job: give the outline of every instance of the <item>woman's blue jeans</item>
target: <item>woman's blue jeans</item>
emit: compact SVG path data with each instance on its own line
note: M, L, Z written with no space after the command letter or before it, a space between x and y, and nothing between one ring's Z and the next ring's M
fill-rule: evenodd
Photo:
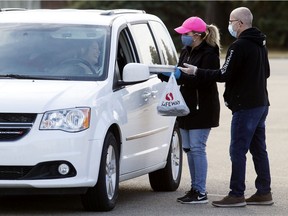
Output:
M269 110L268 106L264 106L251 109L238 111L233 114L231 126L231 132L230 155L231 160L232 164L232 170L230 182L230 190L229 195L236 196L244 196L245 186L246 160L246 154L249 150L252 155L254 166L257 176L255 182L256 189L258 194L265 194L271 191L270 184L271 186L271 180L269 163L268 156L266 148L265 122Z
M187 155L187 157L189 168L191 179L191 188L195 189L201 193L206 193L206 189L207 169L208 165L207 161L206 148L206 143L211 129L210 128L208 129L198 129L188 130L180 129L180 131L182 138L182 147L184 151Z

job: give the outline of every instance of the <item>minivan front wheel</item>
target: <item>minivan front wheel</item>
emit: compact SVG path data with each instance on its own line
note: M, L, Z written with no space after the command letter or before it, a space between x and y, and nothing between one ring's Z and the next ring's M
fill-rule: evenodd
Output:
M167 163L165 167L163 169L155 171L151 173L149 173L149 178L150 184L153 190L156 191L175 191L179 187L181 178L182 170L182 141L179 128L178 128L177 124L176 124L173 132L170 144L170 146L167 158Z
M87 193L82 196L82 203L85 209L89 211L108 211L112 210L115 206L118 195L119 189L119 152L117 142L115 136L110 132L108 132L105 139L102 154L97 184L93 187L88 189Z

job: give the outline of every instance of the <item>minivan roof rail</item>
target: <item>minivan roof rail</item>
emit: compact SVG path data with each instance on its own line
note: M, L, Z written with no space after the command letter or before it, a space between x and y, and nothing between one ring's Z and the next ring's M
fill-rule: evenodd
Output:
M111 15L122 14L133 13L143 14L147 13L143 10L131 9L114 9L112 10L108 10L101 12L101 15Z
M9 11L23 11L27 9L23 8L0 8L0 12Z

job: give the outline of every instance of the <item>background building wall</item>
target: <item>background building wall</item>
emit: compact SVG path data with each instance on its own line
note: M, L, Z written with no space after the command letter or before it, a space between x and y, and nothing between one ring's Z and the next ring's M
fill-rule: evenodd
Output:
M0 8L22 8L33 9L37 9L41 7L41 1L30 0L24 1L2 0L0 2Z
M60 0L56 1L54 0L50 1L46 0L27 0L23 1L23 0L18 1L10 0L0 0L0 8L17 8L36 9L43 8L47 9L51 9L64 8L68 7L68 2L70 1L64 0Z

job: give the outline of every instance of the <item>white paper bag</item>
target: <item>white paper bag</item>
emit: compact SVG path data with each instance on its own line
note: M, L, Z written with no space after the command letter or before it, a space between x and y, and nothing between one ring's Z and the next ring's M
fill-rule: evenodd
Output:
M171 75L164 90L163 94L157 107L158 114L165 116L183 116L188 115L190 111L187 105L186 104L177 84L176 79L173 72Z

